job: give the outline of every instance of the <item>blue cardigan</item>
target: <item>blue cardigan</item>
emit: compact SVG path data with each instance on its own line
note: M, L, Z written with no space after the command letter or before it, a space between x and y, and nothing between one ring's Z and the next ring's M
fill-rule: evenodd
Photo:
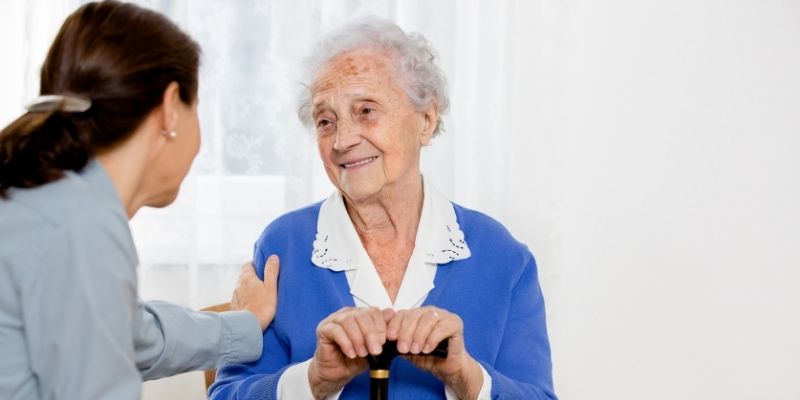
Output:
M552 385L550 351L545 322L545 306L538 282L535 259L525 246L514 239L502 225L484 214L454 205L456 216L472 254L469 258L437 266L433 288L424 303L448 310L460 316L463 320L466 349L486 370L492 379L492 399L555 399ZM209 390L209 399L275 399L279 378L288 366L305 361L313 356L316 344L315 329L321 320L343 307L355 306L345 274L313 265L311 261L312 246L317 230L317 220L321 202L281 216L268 226L256 243L254 262L262 279L264 262L270 254L278 254L281 260L278 306L274 321L264 334L264 352L258 361L245 364L230 364L218 370L216 381ZM391 367L390 399L445 399L443 384L431 374L420 371L404 358L396 358ZM369 378L366 371L346 385L340 399L368 399Z

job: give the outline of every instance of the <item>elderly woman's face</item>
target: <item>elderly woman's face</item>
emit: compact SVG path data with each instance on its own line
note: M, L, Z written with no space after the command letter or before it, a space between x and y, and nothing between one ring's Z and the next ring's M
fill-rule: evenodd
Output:
M327 173L333 184L351 201L366 200L389 187L395 190L406 190L406 186L418 181L420 148L429 142L436 120L435 109L432 105L429 111L423 112L415 110L404 92L398 84L391 59L377 51L361 50L342 54L332 59L317 76L312 87L312 115L317 131L319 152Z

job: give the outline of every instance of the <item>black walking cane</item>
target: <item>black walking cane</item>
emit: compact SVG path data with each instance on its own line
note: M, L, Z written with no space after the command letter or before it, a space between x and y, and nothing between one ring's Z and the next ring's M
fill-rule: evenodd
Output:
M370 370L370 400L389 400L388 393L389 369L394 358L400 354L397 350L396 341L387 341L384 345L381 354L376 356L368 355L367 358ZM447 358L448 352L448 340L444 340L438 344L432 352L429 353L419 354L425 356L433 356L441 358Z

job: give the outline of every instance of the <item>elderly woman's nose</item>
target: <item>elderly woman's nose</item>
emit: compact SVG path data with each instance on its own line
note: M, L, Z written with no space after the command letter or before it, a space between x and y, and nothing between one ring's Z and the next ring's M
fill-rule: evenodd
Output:
M362 140L361 129L357 124L353 124L345 121L342 121L337 125L336 136L334 143L334 147L336 150L343 151L358 145Z

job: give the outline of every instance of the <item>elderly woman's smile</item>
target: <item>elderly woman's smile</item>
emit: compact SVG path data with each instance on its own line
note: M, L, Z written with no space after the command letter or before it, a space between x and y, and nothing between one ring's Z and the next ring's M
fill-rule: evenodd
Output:
M350 161L340 164L342 168L348 169L355 168L366 165L374 161L379 157L375 156L372 156L374 157L370 157L357 160L353 161Z

